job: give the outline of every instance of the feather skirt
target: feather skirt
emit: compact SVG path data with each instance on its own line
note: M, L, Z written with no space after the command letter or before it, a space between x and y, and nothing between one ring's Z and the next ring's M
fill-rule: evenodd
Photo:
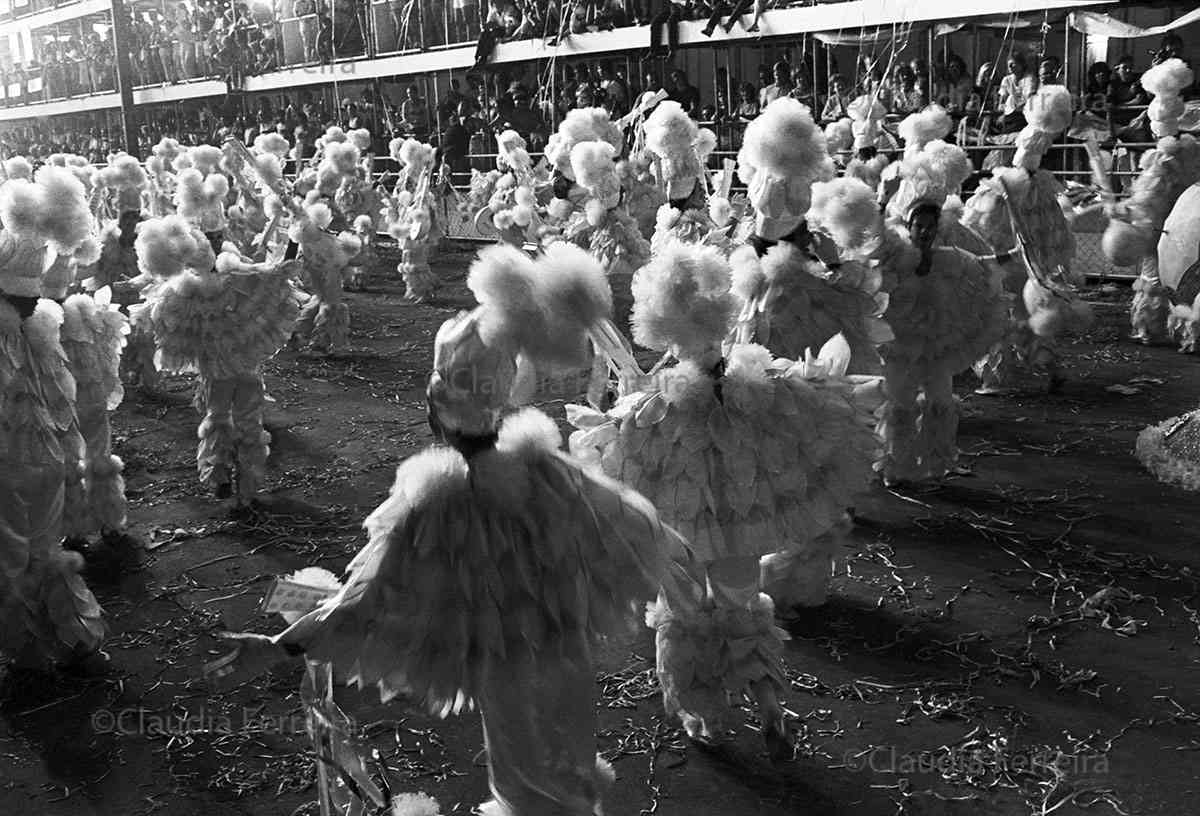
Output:
M784 243L771 248L761 262L764 289L753 317L752 332L756 342L767 347L773 354L790 359L804 359L806 351L818 352L824 344L838 333L842 333L851 347L850 372L857 374L881 374L882 368L878 347L894 337L883 316L888 304L888 295L882 291L882 279L877 270L849 261L832 274L819 262L809 259L795 246Z
M967 369L1001 339L1008 322L1007 303L1002 292L1002 271L994 264L986 264L967 252L951 247L938 247L933 250L933 261L929 274L922 276L912 274L903 276L891 293L886 318L896 338L883 347L883 357L887 363L911 367L915 370L944 370L953 374Z
M1200 409L1146 428L1140 433L1136 441L1135 454L1138 459L1159 481L1191 491L1200 491Z
M731 556L757 556L804 546L830 530L869 483L877 450L870 385L849 379L802 376L784 359L776 372L730 369L720 381L719 398L715 379L685 362L657 375L652 388L623 397L607 415L574 406L567 417L578 430L571 437L571 450L582 456L598 457L604 472L640 491L691 544L698 558L705 562Z
M745 606L721 606L708 603L697 609L677 610L662 598L647 606L646 624L656 631L657 672L663 689L664 706L668 715L680 718L692 736L705 736L727 730L734 726L730 716L741 717L741 712L727 704L728 695L741 695L753 684L768 682L779 694L788 687L782 664L783 642L788 636L774 623L774 605L767 595L761 593Z
M391 496L364 522L371 539L350 564L343 591L280 635L281 642L301 644L310 659L327 661L360 687L378 686L384 700L403 693L443 715L460 710L489 682L485 670L501 662L554 661L570 657L578 636L597 637L628 630L637 606L656 595L674 568L673 560L686 560L685 545L640 495L557 451L558 433L549 419L531 408L506 421L496 448L467 459L452 449L434 448L411 457L398 468Z
M153 335L157 349L156 362L158 368L169 373L195 372L218 379L256 372L259 366L285 345L297 320L300 295L282 272L255 274L196 273L188 271L150 286L144 293L144 301L129 308L133 327Z
M61 307L51 301L40 300L33 315L23 320L7 302L0 299L0 460L5 464L0 470L0 613L7 624L0 628L0 650L42 661L61 660L75 651L96 649L105 633L99 606L79 575L83 559L62 550L63 516L68 469L82 461L84 445L74 415L75 385L58 335L64 317Z
M89 295L77 294L67 298L63 305L62 343L76 386L76 411L79 427L85 443L82 479L83 504L79 505L68 504L65 510L66 536L81 537L104 530L121 530L126 522L126 504L121 459L112 454L110 414L124 398L120 375L121 354L130 331L129 320L115 305L99 303Z

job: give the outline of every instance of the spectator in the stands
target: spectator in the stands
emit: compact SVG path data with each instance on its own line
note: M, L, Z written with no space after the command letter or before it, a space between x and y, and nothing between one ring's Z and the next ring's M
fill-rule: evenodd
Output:
M1007 72L1000 83L997 100L1003 130L1007 132L1018 131L1026 125L1023 111L1025 103L1036 91L1036 79L1029 70L1024 54L1014 52L1007 60Z
M601 81L600 87L604 94L606 107L615 118L622 116L630 109L629 89L624 81L618 77L612 63L607 62L601 65L600 72Z
M303 62L308 63L318 62L318 55L317 46L319 25L315 0L295 0L293 7L294 13L298 19L298 25L303 51Z
M464 113L466 103L462 102L458 108L448 114L445 128L441 135L440 143L446 163L450 165L452 172L459 173L467 172L469 168L468 157L470 150L470 133L464 123L464 117L459 113Z
M1114 128L1119 129L1129 126L1139 117L1139 112L1136 108L1147 104L1149 99L1139 83L1139 78L1134 69L1134 58L1130 55L1123 55L1118 61L1108 87L1107 100L1110 112L1110 117ZM1123 137L1127 142L1133 139Z
M848 116L847 107L853 101L848 83L845 77L836 73L830 80L829 86L830 90L824 107L821 116L822 123L827 123L841 119Z
M956 54L950 54L945 65L945 72L935 93L936 100L952 115L961 115L967 112L974 89L964 60Z
M409 85L406 91L406 96L401 106L401 120L405 130L415 138L424 141L428 136L430 127L428 105L420 95L416 85Z
M778 98L788 96L794 88L791 67L786 61L777 61L773 67L773 83L762 87L759 93L760 109L765 107Z
M174 40L172 65L176 76L181 80L192 78L195 74L194 54L195 50L193 24L187 7L182 3L174 7L174 19L170 21L171 27L170 31ZM168 19L172 12L168 11Z
M740 87L738 104L734 111L734 117L738 122L750 122L759 115L760 110L757 91L752 83L743 83Z
M684 111L694 118L698 114L700 105L700 95L698 90L689 83L686 71L676 69L671 72L672 87L669 92L669 98L680 104Z
M1057 56L1045 56L1039 63L1038 83L1039 87L1047 85L1053 85L1060 84L1061 61Z

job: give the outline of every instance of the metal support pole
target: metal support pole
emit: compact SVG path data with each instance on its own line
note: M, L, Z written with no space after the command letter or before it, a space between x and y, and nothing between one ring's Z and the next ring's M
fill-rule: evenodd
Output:
M134 113L133 91L134 81L128 48L132 38L124 0L111 0L112 19L113 23L112 32L115 61L116 83L120 98L121 121L124 141L126 151L135 158L141 159Z

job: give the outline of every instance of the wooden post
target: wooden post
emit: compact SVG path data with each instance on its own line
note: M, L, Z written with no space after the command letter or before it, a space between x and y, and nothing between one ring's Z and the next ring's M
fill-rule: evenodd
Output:
M113 41L115 61L116 83L120 98L121 122L125 149L133 158L141 159L134 115L133 89L134 79L131 67L128 46L133 41L127 16L124 0L111 0L113 26L111 33Z

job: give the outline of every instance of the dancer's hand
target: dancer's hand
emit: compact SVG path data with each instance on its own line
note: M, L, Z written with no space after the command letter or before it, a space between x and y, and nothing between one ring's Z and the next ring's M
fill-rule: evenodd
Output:
M279 645L268 636L246 633L224 633L219 636L222 640L230 641L234 648L233 652L204 665L204 675L207 680L223 688L231 688L263 674L276 665L290 659L290 655Z

